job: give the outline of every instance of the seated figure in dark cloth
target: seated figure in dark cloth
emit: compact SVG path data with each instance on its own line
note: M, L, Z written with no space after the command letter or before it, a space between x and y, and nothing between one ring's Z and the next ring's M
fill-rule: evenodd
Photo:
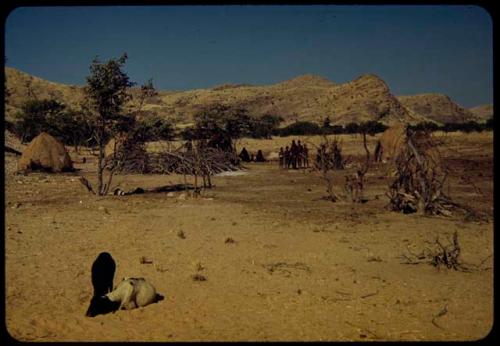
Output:
M239 155L240 159L245 162L250 162L251 160L248 152L244 146Z
M258 150L255 160L255 162L266 162L266 159L265 159L261 150Z

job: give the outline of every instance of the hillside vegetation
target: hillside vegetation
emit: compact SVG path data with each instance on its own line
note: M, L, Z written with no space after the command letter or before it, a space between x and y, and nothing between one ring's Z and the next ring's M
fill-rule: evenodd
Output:
M344 125L352 122L379 121L388 125L400 122L416 123L426 121L441 123L452 122L485 121L492 112L492 105L489 105L491 112L484 106L473 111L465 109L455 103L447 95L433 94L426 94L396 97L384 81L374 74L365 74L350 82L338 84L319 76L307 74L272 85L256 86L245 84L223 84L210 89L198 89L186 91L158 91L158 95L147 102L142 109L173 121L179 128L192 124L194 114L209 105L218 103L233 107L242 107L247 109L252 116L260 116L270 114L281 116L284 120L282 126L298 121L308 121L319 122L324 118L329 117L333 124ZM11 120L24 101L31 97L54 99L76 108L83 97L82 86L56 84L11 68L5 67L7 86L10 94L6 106L6 117Z

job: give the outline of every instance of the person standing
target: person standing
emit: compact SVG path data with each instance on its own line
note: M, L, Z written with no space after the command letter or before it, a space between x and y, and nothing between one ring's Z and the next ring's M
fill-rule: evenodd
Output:
M309 164L308 149L306 143L304 143L303 148L303 156L304 164L305 168L309 168Z
M290 147L291 159L291 164L293 169L297 169L297 163L298 147L295 141L296 140L292 140L291 149Z
M284 168L284 152L283 147L280 147L279 154L279 167L280 169Z
M285 168L289 169L290 167L291 161L290 156L291 154L288 146L286 146L284 154Z
M298 140L297 149L297 165L299 169L302 168L303 164L303 146L300 140Z

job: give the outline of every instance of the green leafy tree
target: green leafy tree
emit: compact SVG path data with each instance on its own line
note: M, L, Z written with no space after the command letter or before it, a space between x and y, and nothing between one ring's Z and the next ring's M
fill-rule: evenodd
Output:
M297 121L283 128L281 128L279 132L280 136L303 135L309 135L322 134L322 129L317 123L305 121Z
M175 132L173 124L169 121L164 119L157 115L153 115L138 121L133 135L137 141L142 142L162 140L170 140L174 139Z
M354 122L350 122L352 123L348 123L344 128L344 132L348 134L352 134L359 133L359 124Z
M111 59L103 63L97 58L94 59L90 67L90 74L86 79L86 84L84 89L86 98L84 105L88 124L92 131L92 136L99 150L98 157L97 179L98 183L96 195L105 195L110 187L113 171L110 171L108 183L104 185L103 178L103 173L105 169L105 146L108 140L115 135L121 132L125 132L133 123L130 116L123 114L124 104L130 99L129 90L133 84L129 79L128 75L123 71L123 67L127 59L126 53L117 59Z
M378 133L384 132L388 127L385 125L379 122L375 121L369 121L359 124L358 127L357 132L363 134L367 134L372 136Z
M265 114L253 120L251 126L251 137L256 138L264 138L268 139L272 138L272 135L275 134L280 124L284 120L282 117L270 114Z
M195 123L193 130L193 138L206 140L209 147L217 148L226 151L235 151L233 142L234 140L250 134L251 125L252 121L245 108L235 108L220 104L213 104L194 115Z
M57 135L57 130L55 124L65 109L64 105L54 100L36 100L35 99L24 102L19 113L17 113L13 126L14 133L20 137L23 143L31 140L42 132L47 132L53 135Z
M334 125L330 127L325 134L341 134L345 131L344 130L343 126L339 125Z
M190 141L196 139L195 130L196 129L192 126L190 126L185 128L180 131L180 135L183 140Z
M451 132L458 131L460 128L459 124L455 123L444 123L446 124L442 125L440 129L445 132Z
M488 119L484 125L484 129L487 130L493 130L494 128L494 117L490 117L492 118Z
M139 104L137 113L141 112L145 101L154 97L158 95L158 93L154 87L152 78L151 80L150 78L145 84L141 86L139 97Z
M436 131L440 129L439 125L433 122L427 122L422 122L412 126L409 126L409 128L414 130L421 131L427 131L432 132Z
M50 124L51 131L50 133L61 140L65 144L74 146L76 151L79 152L80 146L90 142L92 136L91 129L89 128L84 115L81 111L66 109L57 116L52 118Z
M482 132L483 128L480 124L474 121L469 121L463 124L462 125L462 131L468 133L475 131L473 132Z

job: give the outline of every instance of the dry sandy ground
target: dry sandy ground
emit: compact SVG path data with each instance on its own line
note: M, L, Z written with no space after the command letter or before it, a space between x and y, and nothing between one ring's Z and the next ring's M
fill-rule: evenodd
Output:
M493 322L493 204L492 133L479 135L451 135L445 139L447 161L453 168L449 181L451 197L477 208L490 216L489 222L471 222L456 214L449 218L399 214L383 209L388 200L383 196L390 179L383 177L384 166L374 167L368 174L366 187L367 204L323 201L324 187L318 176L311 172L279 170L275 163L247 165L247 175L214 177L215 188L204 191L201 197L168 197L166 193L98 198L87 193L75 175L49 175L41 173L24 176L10 175L14 161L7 156L5 190L6 194L5 217L6 322L9 333L20 341L76 341L321 340L475 340L488 335ZM142 308L89 318L84 316L92 293L90 270L93 261L100 251L110 251L117 264L115 282L125 276L141 276L150 280L165 297L163 301ZM466 272L435 268L428 264L403 265L400 255L433 247L436 236L447 243L454 231L458 232L464 262L481 265L482 270ZM125 188L150 187L182 182L180 177L131 175L115 179ZM251 151L264 146L273 151L282 144L271 141L248 143ZM91 163L78 172L94 182ZM194 281L191 276L198 273L206 277L207 281ZM140 264L142 255L152 264ZM338 182L343 182L343 173L338 174ZM177 234L184 231L184 239Z

